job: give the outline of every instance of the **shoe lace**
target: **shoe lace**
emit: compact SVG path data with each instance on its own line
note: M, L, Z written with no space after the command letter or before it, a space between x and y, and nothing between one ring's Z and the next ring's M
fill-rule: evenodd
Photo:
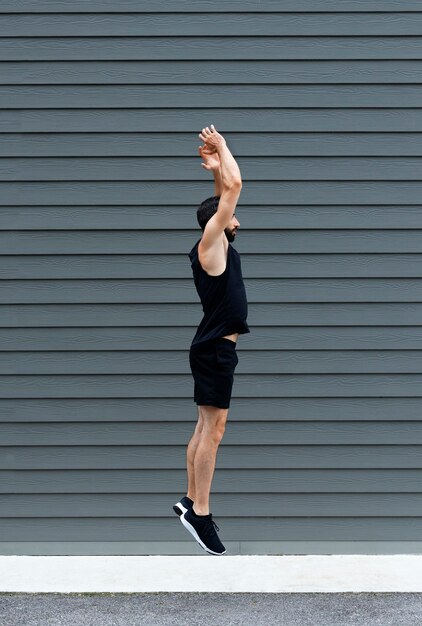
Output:
M216 523L212 518L207 525L204 531L204 534L208 536L212 536L212 535L216 534L216 530L220 530Z

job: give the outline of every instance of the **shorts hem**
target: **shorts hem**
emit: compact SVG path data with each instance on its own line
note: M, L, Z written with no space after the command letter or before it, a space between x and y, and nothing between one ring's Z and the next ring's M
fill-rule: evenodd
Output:
M212 406L216 408L230 408L230 402L227 403L209 399L208 400L206 399L202 400L194 399L194 402L198 405L205 405ZM222 403L225 406L221 406Z

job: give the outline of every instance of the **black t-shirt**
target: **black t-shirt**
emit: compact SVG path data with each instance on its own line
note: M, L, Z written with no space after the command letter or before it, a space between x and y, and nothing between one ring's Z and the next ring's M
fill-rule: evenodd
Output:
M235 333L243 334L251 332L246 321L248 311L247 298L241 268L240 255L229 242L225 272L217 276L211 276L203 269L199 261L198 252L199 239L189 253L195 286L201 301L204 315L199 325L192 341L192 345L211 339Z

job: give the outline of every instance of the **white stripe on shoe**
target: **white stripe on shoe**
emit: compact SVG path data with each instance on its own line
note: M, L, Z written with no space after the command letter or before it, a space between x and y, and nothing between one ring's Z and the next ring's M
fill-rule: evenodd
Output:
M180 501L173 505L173 509L177 515L181 515L187 511L187 509Z

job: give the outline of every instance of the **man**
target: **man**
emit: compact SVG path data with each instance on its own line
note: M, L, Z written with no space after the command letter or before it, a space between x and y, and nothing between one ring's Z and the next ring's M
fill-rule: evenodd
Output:
M198 406L198 422L187 449L188 492L186 496L172 507L182 522L204 550L211 554L220 555L226 551L216 532L218 528L209 511L209 493L214 472L217 450L224 433L231 396L234 371L238 361L236 350L238 335L250 332L247 322L247 299L241 271L240 254L231 246L240 224L234 214L242 186L242 182L239 168L229 149L223 136L212 125L203 129L199 136L205 144L198 151L205 162L200 165L214 173L215 195L203 201L197 211L197 218L203 235L196 243L189 254L195 285L202 304L204 314L190 346L189 360L194 383L194 401Z

